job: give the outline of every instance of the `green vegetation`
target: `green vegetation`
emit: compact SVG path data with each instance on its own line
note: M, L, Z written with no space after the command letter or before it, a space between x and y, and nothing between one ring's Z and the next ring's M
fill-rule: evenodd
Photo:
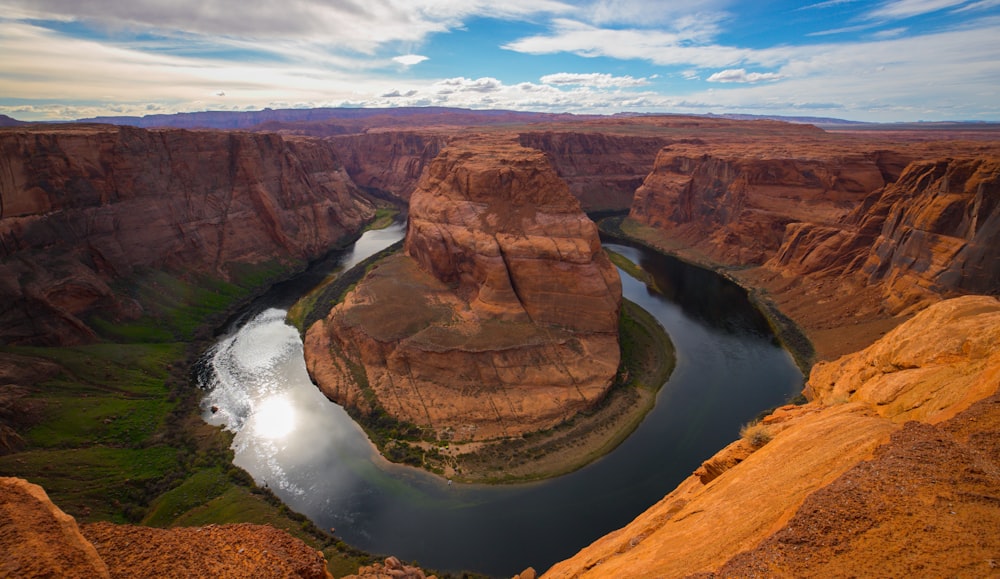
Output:
M231 434L206 424L200 417L200 394L191 372L200 356L211 343L213 331L237 309L275 283L306 267L304 262L275 260L257 264L225 264L228 280L202 275L179 274L150 269L136 272L115 286L116 294L132 298L143 307L141 317L123 322L98 312L84 321L103 339L100 343L71 347L26 347L0 346L0 354L19 355L18 364L38 365L39 381L18 389L0 417L11 421L24 441L24 449L0 456L0 474L24 478L43 487L58 506L81 522L108 521L165 527L244 522L267 524L287 531L325 553L334 576L349 574L376 559L347 545L288 508L267 489L258 488L246 472L232 464ZM397 209L379 209L370 228L383 228L394 222Z

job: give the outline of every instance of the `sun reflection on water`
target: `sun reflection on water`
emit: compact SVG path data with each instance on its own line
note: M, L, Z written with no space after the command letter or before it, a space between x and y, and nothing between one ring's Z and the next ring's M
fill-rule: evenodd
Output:
M294 429L296 413L292 404L285 395L274 395L260 401L255 408L251 418L253 431L260 437L272 440L284 438Z

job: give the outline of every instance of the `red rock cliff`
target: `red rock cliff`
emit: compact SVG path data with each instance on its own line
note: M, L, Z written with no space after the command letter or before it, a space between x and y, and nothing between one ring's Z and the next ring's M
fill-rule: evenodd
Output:
M732 145L717 148L697 145L673 145L660 150L653 170L636 192L629 217L638 222L665 230L674 238L686 241L717 261L742 265L763 263L777 251L783 239L786 225L801 221L824 223L836 222L858 201L883 186L897 162L894 155L811 151L786 152L747 145L738 150Z
M338 137L333 137L329 140L342 160L348 173L358 185L370 191L387 195L404 202L408 201L424 168L434 159L447 142L447 136L431 132L385 131Z
M566 181L572 194L579 200L585 211L608 210L626 210L630 208L635 191L650 172L659 149L673 141L669 138L652 136L630 136L591 132L527 132L519 134L519 141L522 146L542 150L549 155L560 177Z
M618 367L617 317L621 296L620 279L600 247L595 225L583 214L542 153L504 143L488 142L446 148L430 165L411 199L410 222L405 253L381 262L326 318L309 328L305 343L307 363L312 377L329 397L350 407L370 412L376 404L397 419L435 430L439 436L460 440L481 440L520 434L552 427L602 399Z
M1000 293L1000 176L1000 162L995 159L946 159L911 163L897 181L875 192L837 224L821 226L809 223L790 224L783 246L767 267L799 275L822 277L835 276L855 284L881 287L886 312L893 314L911 312L943 297L964 293Z
M135 315L137 305L111 289L112 281L126 280L138 268L162 268L226 278L234 264L278 260L301 262L321 255L337 242L357 231L374 212L342 168L332 147L322 141L263 134L146 130L125 127L79 126L55 128L11 129L0 131L0 202L0 340L11 342L70 342L89 339L90 330L81 320L85 313L97 307L126 316Z

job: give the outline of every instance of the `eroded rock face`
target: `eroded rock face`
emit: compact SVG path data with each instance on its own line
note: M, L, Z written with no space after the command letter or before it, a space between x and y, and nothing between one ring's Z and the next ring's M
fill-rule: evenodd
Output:
M1000 179L1000 161L993 159L948 159L911 163L897 181L873 193L836 225L798 223L789 225L784 243L767 267L793 274L823 277L836 276L861 284L881 286L884 297L884 307L890 314L911 313L938 299L963 293L995 293L1000 291Z
M650 172L658 150L672 141L668 138L615 135L596 132L566 132L546 131L542 132L526 132L519 135L519 141L522 146L541 150L549 155L560 177L567 182L571 192L580 202L584 211L615 210L629 210L635 191Z
M995 530L1000 518L1000 505L987 497L996 487L1000 416L1000 350L995 347L1000 329L1000 300L986 296L967 296L934 304L865 350L814 368L806 388L816 399L807 405L782 407L761 421L771 440L753 450L742 440L727 447L660 501L621 530L609 534L544 574L546 578L571 577L898 576L925 569L935 576L978 576L993 573L989 554L999 546Z
M768 150L712 151L707 147L675 145L660 150L653 170L636 192L630 215L635 221L668 231L672 237L690 242L716 260L739 265L763 263L777 251L783 240L786 226L791 222L834 223L846 213L845 207L884 185L894 157L876 154L816 154L812 157L776 157Z
M617 272L601 249L595 226L581 211L542 153L506 143L482 142L447 148L429 167L412 197L405 253L381 262L325 319L308 329L305 346L308 370L323 391L335 401L367 412L380 407L397 419L434 430L440 436L468 441L510 436L552 427L601 400L615 375L619 359L617 328L621 289Z
M368 190L381 193L403 201L408 201L424 169L437 155L447 142L447 136L432 132L385 131L331 138L330 142L337 150L349 175L360 186Z
M18 343L76 343L94 337L84 320L88 311L101 310L114 319L138 316L142 306L112 287L142 268L159 268L228 278L234 266L270 261L302 262L320 256L338 241L358 231L374 211L344 171L330 145L322 141L265 134L145 130L123 127L82 126L55 128L7 129L0 132L0 340Z

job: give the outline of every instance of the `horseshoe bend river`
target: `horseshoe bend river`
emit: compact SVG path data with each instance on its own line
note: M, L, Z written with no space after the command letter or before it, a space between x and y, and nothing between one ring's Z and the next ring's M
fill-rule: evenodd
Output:
M611 453L576 472L545 481L501 486L455 484L420 470L388 463L379 455L360 428L341 407L327 400L309 380L298 331L284 321L288 306L336 266L348 268L402 238L405 226L397 224L387 229L367 232L350 248L331 257L303 277L277 286L242 311L205 355L201 386L207 391L202 404L205 421L234 431L235 464L247 470L261 486L266 485L289 506L356 547L444 571L466 570L508 577L530 566L541 571L625 524L663 497L705 460L738 436L739 427L763 410L785 402L801 388L803 376L787 352L777 345L763 316L750 304L743 290L720 276L642 248L606 242L605 247L624 255L655 277L660 294L621 271L624 296L650 312L668 332L677 350L677 367L658 395L655 406L635 432Z

